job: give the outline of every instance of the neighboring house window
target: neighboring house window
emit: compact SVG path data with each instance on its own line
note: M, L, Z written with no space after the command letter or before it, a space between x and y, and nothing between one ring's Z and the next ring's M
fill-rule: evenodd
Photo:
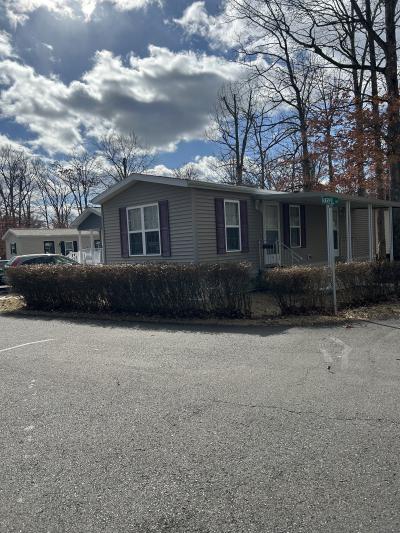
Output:
M17 247L15 242L11 242L13 243L10 243L10 251L11 255L16 255L17 253Z
M102 245L101 240L98 239L94 241L95 250L96 249L101 249L102 247Z
M73 241L65 241L65 250L64 255L69 255L67 254L74 251Z
M293 248L301 247L301 221L300 206L296 205L290 205L289 210L290 239L290 247Z
M44 253L49 254L54 254L55 252L55 245L54 241L44 241Z
M158 204L143 206L127 209L129 242L129 253L131 256L146 255L160 255L161 251L160 244L160 235L159 212Z
M227 252L241 251L240 219L240 201L224 200L225 214L225 220L226 242L226 248Z

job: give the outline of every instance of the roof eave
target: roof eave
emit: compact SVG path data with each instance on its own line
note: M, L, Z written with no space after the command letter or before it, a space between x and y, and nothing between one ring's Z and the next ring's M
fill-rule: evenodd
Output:
M9 228L3 236L2 235L2 240L6 241L4 240L6 240L8 235L10 234L14 234L12 230L10 229Z
M93 198L90 202L101 205L111 199L136 183L141 182L145 182L161 184L180 187L187 187L189 183L185 180L177 178L170 178L161 176L157 176L141 174L132 174L122 181L116 184L102 193Z
M101 213L100 213L93 207L87 207L70 225L71 228L75 229L91 215L94 214L97 216L101 217Z
M277 201L283 200L281 201L300 203L305 202L311 205L323 205L321 198L324 197L334 197L343 202L348 201L354 205L364 205L366 208L370 203L375 207L391 207L400 208L400 202L396 202L387 200L383 200L371 197L358 196L352 195L346 195L338 193L324 192L318 192L313 191L313 192L282 193L274 194L273 199ZM255 196L259 199L265 198L265 196L256 191Z

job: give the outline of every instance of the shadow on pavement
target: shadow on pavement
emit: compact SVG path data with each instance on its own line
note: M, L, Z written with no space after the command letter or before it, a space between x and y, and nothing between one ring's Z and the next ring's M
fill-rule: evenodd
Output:
M198 320L192 323L186 321L182 322L171 319L164 319L159 321L143 318L126 318L122 316L111 319L85 315L81 316L72 316L67 314L49 313L19 312L12 311L8 312L3 312L1 316L14 319L36 321L48 321L87 326L115 329L120 328L136 330L147 330L169 332L176 332L203 333L217 335L227 334L236 335L234 334L267 337L281 334L294 327L290 325L256 324L252 324L246 321L246 324L241 324L239 319L236 324L234 320L228 321L221 321L221 323L210 323L206 322L202 323Z

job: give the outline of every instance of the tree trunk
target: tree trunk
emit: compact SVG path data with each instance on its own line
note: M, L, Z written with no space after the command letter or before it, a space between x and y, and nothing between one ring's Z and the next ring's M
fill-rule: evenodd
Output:
M386 40L386 62L385 77L387 88L388 110L387 144L388 150L388 160L390 172L390 192L391 200L396 201L400 201L400 126L399 103L399 86L397 64L396 16L396 12L397 0L385 0L385 18ZM394 254L396 258L400 258L400 214L398 209L394 209Z
M365 0L366 13L366 17L368 24L368 41L371 70L371 85L372 107L373 131L375 152L374 156L375 162L375 173L376 191L378 199L385 199L384 172L384 167L382 145L382 134L381 119L379 105L379 95L376 52L374 36L372 32L373 24L371 6L370 0ZM384 209L378 209L377 228L378 252L378 257L382 260L386 258L386 246L385 223Z
M302 162L301 160L303 179L303 187L304 191L311 191L313 188L312 170L310 158L308 138L307 130L307 126L304 119L302 118L302 114L300 114L300 132L301 136L302 156Z

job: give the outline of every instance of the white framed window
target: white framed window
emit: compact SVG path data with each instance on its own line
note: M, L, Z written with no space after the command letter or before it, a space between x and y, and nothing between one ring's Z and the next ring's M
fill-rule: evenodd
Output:
M10 245L10 252L12 256L16 255L17 253L17 246L15 242L11 242Z
M290 237L290 248L300 248L302 243L301 242L301 214L299 205L289 205L289 215Z
M241 252L241 238L240 215L240 202L237 200L224 200L225 223L226 251L229 252Z
M65 241L65 255L69 255L67 254L74 251L73 241Z
M161 255L159 212L159 208L158 204L149 204L151 205L138 206L127 209L128 228L129 248L129 255L132 256L150 255L155 256Z

